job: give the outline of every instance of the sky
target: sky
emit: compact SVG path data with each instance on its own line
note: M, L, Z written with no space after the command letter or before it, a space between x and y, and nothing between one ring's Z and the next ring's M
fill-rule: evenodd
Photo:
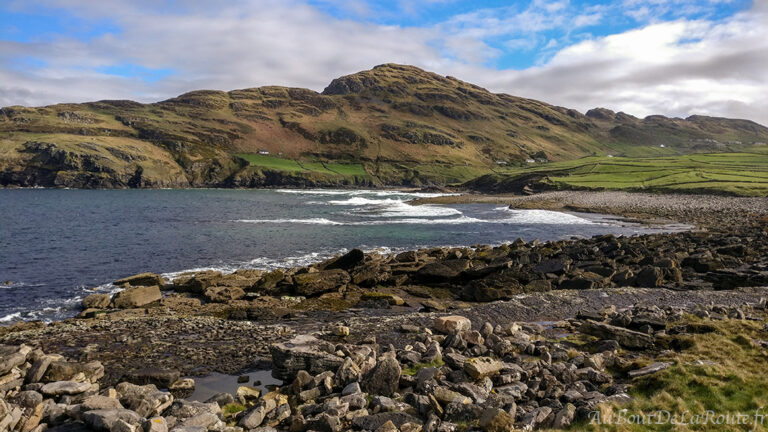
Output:
M332 79L387 63L408 64L477 84L495 92L531 98L583 111L600 106L642 117L653 114L682 117L697 114L751 119L768 126L768 0L482 0L231 0L220 2L197 0L2 0L0 7L0 106L19 105L35 106L106 99L131 99L143 102L163 100L191 90L208 89L228 90L273 84L322 90Z

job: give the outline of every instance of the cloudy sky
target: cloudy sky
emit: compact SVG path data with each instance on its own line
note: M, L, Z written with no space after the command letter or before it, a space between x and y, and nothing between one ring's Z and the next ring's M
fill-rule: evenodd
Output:
M472 0L230 0L223 2L196 0L3 0L0 6L0 105L38 105L106 99L162 100L193 89L233 89L273 84L323 89L333 78L389 62L410 64L479 84L493 91L534 98L583 111L600 106L641 116L658 113L673 116L700 114L745 118L768 124L768 0Z

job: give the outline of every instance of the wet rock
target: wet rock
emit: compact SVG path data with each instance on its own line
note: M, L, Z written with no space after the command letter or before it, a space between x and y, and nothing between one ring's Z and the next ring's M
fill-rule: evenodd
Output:
M82 307L85 309L104 309L110 306L111 299L108 294L92 294L85 297L82 301Z
M560 275L564 274L569 271L570 265L570 261L566 259L549 259L551 260L546 260L534 266L533 271L538 273L549 274L553 274Z
M131 286L162 286L165 284L165 280L159 275L152 273L143 273L131 276L122 279L116 280L113 284L118 286L122 285L127 284Z
M337 290L350 282L350 277L345 271L338 269L333 270L328 270L312 273L297 274L293 276L295 294L309 297L324 293Z
M327 270L339 269L344 270L349 270L353 268L362 263L365 258L365 254L362 250L358 249L352 249L347 253L336 259L327 264L324 269Z
M159 286L155 285L156 286L138 286L126 289L120 292L115 295L112 302L116 308L127 309L140 307L161 300L162 296Z
M649 266L641 270L635 277L635 284L640 287L644 287L651 288L662 286L664 282L664 276L663 272L660 268L656 267Z
M469 260L461 259L434 262L427 264L416 272L416 276L419 280L427 282L439 282L446 281L457 278L460 274L469 268Z

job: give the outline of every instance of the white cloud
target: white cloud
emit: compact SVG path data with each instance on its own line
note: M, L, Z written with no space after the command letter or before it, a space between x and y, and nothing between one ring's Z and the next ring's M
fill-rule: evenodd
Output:
M749 118L768 125L768 11L763 0L757 2L752 10L720 21L679 19L673 22L652 22L642 28L610 36L588 39L574 44L568 39L545 36L544 30L588 26L609 18L606 7L577 11L565 1L547 2L536 0L524 9L483 10L457 16L443 23L427 28L389 26L333 18L298 0L236 0L215 11L199 0L180 0L181 11L162 11L150 0L95 2L84 0L36 0L16 3L17 8L62 6L94 21L110 15L123 31L117 35L104 35L87 42L62 37L26 43L0 41L0 106L13 104L36 105L68 101L74 102L110 98L131 98L151 102L199 88L232 89L272 84L306 87L321 91L333 78L387 62L411 64L473 82L495 91L529 97L582 110L602 106L642 116L657 113L684 117L694 113ZM551 54L544 63L524 70L496 71L483 66L502 52L488 45L487 38L499 38L507 49L529 50L536 46ZM175 75L149 84L135 78L125 78L94 72L94 68L133 62L152 69L173 68ZM656 16L666 2L626 0L626 11L648 6L648 16ZM21 56L46 60L46 67L22 69L14 62ZM325 0L341 6L350 0ZM673 0L687 6L693 0ZM418 7L405 0L402 7ZM361 15L368 10L360 6Z
M660 113L675 116L687 116L694 113L749 118L768 125L768 30L765 26L766 16L757 10L737 15L721 23L681 20L650 25L638 30L581 42L561 50L545 65L518 72L514 71L492 76L487 73L482 81L490 88L513 91L518 94L584 110L597 106L603 106L641 116Z

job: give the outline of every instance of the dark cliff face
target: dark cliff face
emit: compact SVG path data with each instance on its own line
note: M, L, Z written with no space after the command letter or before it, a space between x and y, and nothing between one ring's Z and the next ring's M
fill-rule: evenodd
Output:
M407 185L459 183L492 172L500 166L524 164L526 159L567 160L593 154L642 155L646 148L665 146L670 155L701 151L725 151L768 140L768 129L751 121L698 116L683 119L652 116L642 119L601 108L582 114L574 110L489 91L451 77L445 77L410 66L387 64L333 80L322 93L300 88L264 87L226 92L202 90L157 103L143 104L130 101L103 101L81 104L63 104L37 108L7 107L0 110L0 185L28 186L107 187L211 187L281 185L337 186L346 184ZM311 163L335 162L360 164L366 175L337 173L324 167L287 170L268 164L252 166L237 154L266 151L285 159Z

